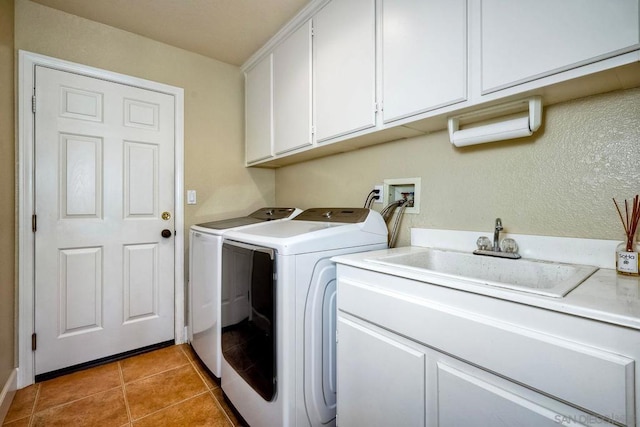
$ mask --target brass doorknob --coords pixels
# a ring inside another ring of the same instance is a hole
[[[172,232],[168,229],[163,229],[161,233],[162,237],[167,238],[171,237],[172,236]]]

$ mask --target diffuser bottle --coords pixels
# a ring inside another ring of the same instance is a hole
[[[632,200],[625,200],[623,205],[618,203],[613,199],[616,209],[624,229],[626,238],[616,249],[616,269],[618,273],[626,275],[638,276],[640,271],[639,254],[640,248],[635,238],[638,227],[640,223],[640,195],[636,195]]]
[[[626,242],[620,243],[616,249],[616,269],[619,274],[634,276],[640,276],[640,244],[636,241],[630,245]]]

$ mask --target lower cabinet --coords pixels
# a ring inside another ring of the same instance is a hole
[[[437,389],[436,399],[437,405],[432,425],[453,426],[514,426],[549,427],[567,424],[578,425],[616,425],[523,387],[465,363],[461,363],[455,360],[436,362],[435,385]]]
[[[338,426],[470,426],[479,427],[510,426],[551,427],[565,424],[615,426],[608,421],[516,384],[501,377],[412,342],[355,318],[339,314],[338,319]]]
[[[337,374],[338,382],[338,426],[416,426],[425,425],[425,389],[426,385],[425,366],[425,354],[396,340],[392,335],[377,333],[365,324],[360,324],[338,316]]]
[[[640,358],[638,331],[515,304],[369,271],[359,278],[360,270],[338,264],[337,367],[337,424],[342,427],[359,426],[510,426],[605,425],[636,426],[638,384],[635,364]],[[433,297],[406,293],[411,287],[423,291],[434,287]],[[517,323],[520,317],[533,323]]]

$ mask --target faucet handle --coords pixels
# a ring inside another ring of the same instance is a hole
[[[518,252],[518,246],[515,240],[511,238],[506,238],[504,239],[503,239],[500,245],[503,252],[510,253],[514,253],[514,254]]]
[[[476,242],[478,250],[490,250],[492,245],[491,241],[488,237],[484,236],[480,236],[477,240],[477,242]]]

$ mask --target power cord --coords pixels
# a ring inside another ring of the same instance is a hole
[[[367,208],[371,208],[371,206],[375,200],[378,200],[380,196],[379,195],[380,190],[376,189],[375,189],[371,191],[370,192],[365,200],[364,207]]]

